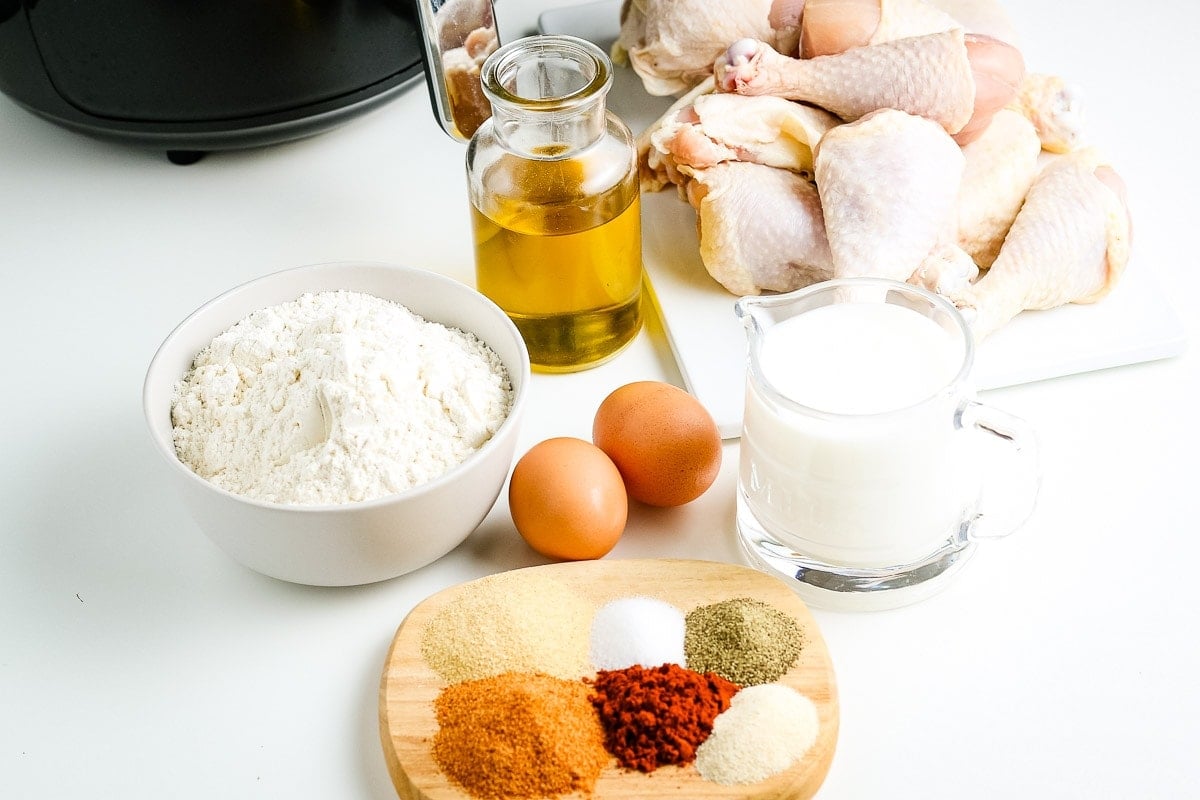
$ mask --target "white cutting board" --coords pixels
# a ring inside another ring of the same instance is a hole
[[[1185,327],[1148,270],[1134,256],[1115,290],[1099,303],[1023,313],[984,341],[977,352],[974,383],[983,390],[1179,355],[1186,347]],[[669,187],[661,192],[643,195],[643,251],[645,266],[668,339],[687,387],[712,413],[724,438],[740,436],[745,370],[745,334],[732,308],[736,298],[709,277],[699,258],[694,211]],[[538,20],[541,32],[570,34],[593,41],[607,51],[618,34],[620,0],[603,1],[544,12]],[[659,117],[674,99],[648,96],[633,69],[618,66],[608,106],[638,133]]]

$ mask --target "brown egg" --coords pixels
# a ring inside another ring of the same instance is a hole
[[[649,505],[668,507],[688,503],[703,494],[714,481],[720,469],[722,455],[720,434],[711,416],[701,403],[689,393],[673,385],[655,381],[641,381],[619,387],[602,402],[594,418],[593,442],[611,458],[619,470],[629,496]]]
[[[620,474],[610,458],[593,444],[577,438],[559,437],[543,441],[531,448],[517,463],[511,476],[508,496],[512,519],[519,533],[534,550],[548,557],[566,560],[596,559],[605,555],[615,546],[625,527],[628,510],[627,494]]]

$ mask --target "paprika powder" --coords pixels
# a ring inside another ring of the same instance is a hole
[[[624,669],[599,671],[594,679],[588,680],[593,689],[589,698],[599,714],[604,733],[604,746],[625,768],[647,772],[668,764],[684,765],[694,760],[697,748],[709,736],[715,717],[729,707],[731,699],[739,689],[737,685],[713,673],[702,674],[673,663],[650,668],[635,665]]]

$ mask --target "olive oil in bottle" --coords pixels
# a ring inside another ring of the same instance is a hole
[[[478,130],[469,145],[467,165],[474,236],[477,288],[507,312],[526,341],[535,370],[572,371],[597,365],[613,357],[637,335],[642,321],[640,302],[642,281],[640,205],[635,153],[629,128],[605,110],[604,97],[612,81],[609,59],[594,45],[571,37],[545,36],[520,40],[497,50],[483,67],[483,86],[493,105],[493,117]]]

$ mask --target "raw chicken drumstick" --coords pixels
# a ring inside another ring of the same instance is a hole
[[[1013,100],[1024,75],[1024,63],[1018,50],[989,36],[964,34],[960,28],[852,48],[840,53],[807,59],[787,59],[764,43],[746,39],[733,43],[713,66],[718,90],[745,95],[770,94],[815,104],[849,121],[877,109],[893,108],[935,120],[964,145],[975,138],[986,128],[995,112]]]
[[[933,120],[950,133],[957,133],[970,119],[974,110],[975,84],[961,29],[852,49],[840,54],[798,60],[781,55],[764,42],[745,38],[733,43],[714,65],[717,90],[746,95],[774,95],[817,105],[846,120],[855,120],[875,110],[891,108]]]
[[[987,273],[973,285],[951,297],[971,325],[976,340],[981,340],[1024,310],[1049,309],[1069,303],[1097,302],[1111,290],[1125,268],[1129,255],[1131,226],[1121,178],[1090,149],[1055,157],[1038,175],[995,261]]]
[[[1006,236],[1038,172],[1041,143],[1032,123],[1018,112],[1003,108],[995,116],[991,124],[976,141],[962,147],[965,167],[958,197],[958,243],[980,268],[988,268],[994,262]]]

